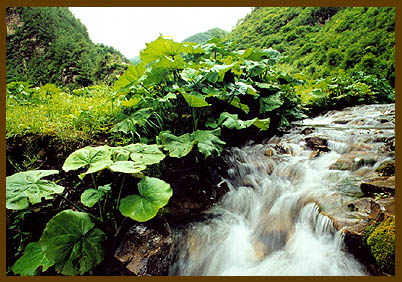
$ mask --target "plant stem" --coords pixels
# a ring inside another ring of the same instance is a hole
[[[198,127],[197,123],[196,112],[194,106],[192,109],[193,114],[192,115],[193,119],[193,123],[194,131],[198,130],[197,129],[197,125]]]
[[[101,222],[104,222],[103,216],[102,209],[100,202],[101,201],[98,201],[98,205],[100,218]],[[93,184],[96,190],[98,190],[96,183],[95,178],[93,174],[91,174],[91,179],[92,177]]]
[[[120,201],[121,194],[124,183],[127,175],[125,174],[122,181],[119,192],[117,200],[116,209],[118,209]]]
[[[83,209],[68,199],[64,196],[60,194],[57,194],[57,196],[61,197],[61,198],[74,207],[81,212],[85,212],[86,213],[93,219],[97,220],[96,217],[89,213],[88,213]]]
[[[97,190],[98,189],[96,183],[95,178],[93,174],[91,174],[91,176],[93,183],[95,189]]]
[[[103,216],[102,209],[100,202],[101,201],[98,201],[98,205],[100,217],[101,221],[104,222]]]

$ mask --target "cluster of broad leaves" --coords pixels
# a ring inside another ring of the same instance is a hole
[[[160,150],[157,144],[148,145],[140,143],[136,143],[125,146],[111,147],[107,145],[95,147],[86,147],[73,152],[66,160],[63,166],[63,171],[77,170],[83,168],[87,170],[79,175],[81,179],[87,175],[106,169],[118,173],[132,174],[142,178],[138,185],[139,195],[131,195],[122,199],[119,209],[122,214],[135,220],[141,222],[146,221],[152,218],[157,214],[158,210],[166,205],[173,192],[169,184],[160,179],[144,176],[142,172],[149,165],[157,164],[165,158],[165,154]],[[101,186],[87,189],[81,196],[81,201],[85,206],[90,207],[102,200],[105,195],[111,190],[111,183]]]
[[[182,156],[195,145],[206,156],[210,155],[211,150],[204,150],[203,142],[197,141],[196,135],[218,135],[206,130],[210,128],[217,129],[218,127],[233,130],[240,130],[252,126],[266,131],[270,125],[275,127],[287,125],[289,121],[303,116],[299,97],[293,92],[293,85],[300,83],[288,75],[275,71],[272,66],[281,59],[281,53],[272,49],[259,50],[252,48],[239,51],[230,51],[233,43],[224,43],[216,39],[212,39],[203,44],[187,43],[177,43],[170,39],[160,37],[147,45],[140,55],[141,62],[134,66],[130,66],[114,85],[115,90],[123,96],[121,103],[126,115],[113,129],[140,139],[145,136],[148,140],[159,136],[159,132],[169,132],[164,137],[164,145],[171,147],[170,141],[185,144],[184,152],[179,154],[171,152],[170,156]],[[210,144],[219,155],[222,141]]]
[[[19,258],[12,268],[14,274],[27,275],[37,275],[40,266],[43,272],[54,265],[57,272],[66,275],[81,275],[86,273],[101,262],[104,258],[105,249],[103,244],[106,239],[106,234],[93,223],[89,214],[85,212],[77,212],[70,210],[63,210],[47,223],[39,242],[32,242],[26,246],[23,256]],[[62,168],[65,172],[79,170],[84,171],[78,176],[82,180],[86,175],[99,172],[106,169],[116,173],[130,174],[142,178],[138,184],[139,195],[133,194],[122,199],[118,206],[121,214],[140,222],[146,221],[152,218],[157,214],[158,210],[166,205],[173,193],[169,184],[160,179],[146,176],[142,173],[148,165],[157,164],[166,157],[157,144],[149,145],[137,143],[126,146],[116,147],[103,146],[93,147],[89,146],[75,151],[66,159]],[[33,170],[14,174],[6,178],[6,205],[7,209],[20,210],[26,209],[31,205],[38,204],[44,199],[53,199],[55,195],[63,193],[64,188],[52,181],[41,179],[59,173],[57,170]],[[108,184],[97,187],[94,181],[94,187],[84,191],[81,196],[81,201],[84,206],[91,208],[97,203],[101,202],[112,189],[112,184]]]

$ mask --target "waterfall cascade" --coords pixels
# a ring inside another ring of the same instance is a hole
[[[295,125],[290,132],[281,137],[274,137],[261,144],[250,144],[240,148],[232,148],[225,156],[230,167],[227,178],[222,180],[228,184],[230,190],[219,204],[209,211],[213,218],[193,224],[185,230],[176,230],[175,240],[178,250],[170,270],[170,275],[343,275],[368,275],[364,267],[345,251],[342,233],[336,230],[328,214],[332,212],[343,213],[347,218],[349,210],[343,204],[361,196],[360,188],[356,183],[357,176],[354,172],[377,166],[388,157],[381,153],[382,139],[394,135],[394,104],[389,105],[371,105],[351,107],[341,111],[332,111],[323,116],[306,120]],[[341,158],[350,155],[355,156],[351,162],[354,167],[348,170],[340,169],[336,165]]]

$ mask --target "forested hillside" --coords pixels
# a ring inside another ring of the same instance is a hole
[[[214,28],[205,32],[201,32],[193,35],[182,41],[185,42],[192,42],[200,44],[212,38],[224,38],[228,33],[228,32],[219,28]]]
[[[228,40],[236,40],[239,48],[256,47],[267,48],[271,47],[281,52],[286,57],[281,64],[283,69],[292,73],[302,72],[316,78],[327,76],[339,69],[360,71],[386,78],[392,85],[394,84],[395,62],[395,8],[383,7],[278,7],[271,8],[267,7],[258,7],[245,17],[228,36]]]
[[[19,7],[17,8],[7,8],[7,62],[6,67],[7,71],[6,82],[19,81],[26,81],[34,85],[53,83],[58,85],[85,86],[100,82],[109,82],[113,81],[114,74],[125,70],[125,64],[126,60],[119,51],[101,44],[95,45],[90,39],[86,27],[78,20],[72,14],[66,7]]]

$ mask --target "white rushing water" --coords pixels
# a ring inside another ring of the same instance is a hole
[[[279,138],[275,137],[263,144],[249,145],[242,148],[232,148],[226,158],[230,167],[226,181],[230,189],[221,202],[210,211],[212,218],[203,222],[193,224],[186,230],[177,231],[175,235],[177,250],[176,259],[170,270],[170,275],[237,275],[241,276],[286,275],[310,276],[315,275],[368,275],[364,267],[345,251],[343,240],[340,232],[336,231],[331,220],[319,211],[332,208],[338,203],[358,196],[359,189],[350,184],[351,171],[328,169],[341,155],[350,151],[352,146],[370,144],[369,153],[378,155],[379,143],[373,137],[394,135],[392,116],[394,105],[372,105],[350,108],[340,112],[331,112],[324,116],[304,121],[304,127],[310,124],[336,124],[336,128],[317,127],[313,132],[306,135],[301,134],[301,127]],[[316,136],[325,138],[331,151],[312,158],[312,150],[307,148],[305,138]],[[377,126],[375,129],[356,129],[355,126]],[[384,160],[386,156],[377,158],[377,162]],[[383,120],[389,114],[389,121]],[[367,118],[362,118],[365,113]],[[381,130],[379,126],[386,128]]]

